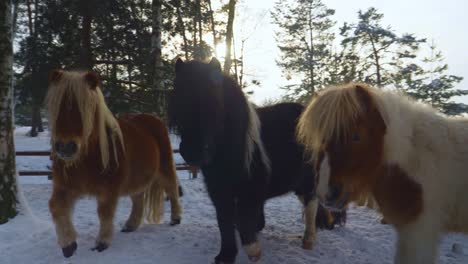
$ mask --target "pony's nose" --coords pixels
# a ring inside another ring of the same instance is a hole
[[[61,152],[62,152],[65,145],[62,141],[56,141],[54,145],[55,151],[60,153]]]
[[[66,143],[65,143],[62,141],[57,141],[54,146],[56,152],[63,156],[70,156],[74,155],[77,151],[78,148],[76,143],[74,141],[70,141]]]
[[[70,155],[72,155],[76,153],[77,151],[77,144],[73,141],[71,141],[67,143],[64,148],[64,152]]]

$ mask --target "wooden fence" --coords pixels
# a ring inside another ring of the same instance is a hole
[[[52,173],[51,170],[21,170],[18,172],[19,176],[49,176],[50,179],[50,177]],[[191,166],[184,163],[182,164],[176,164],[176,170],[184,170],[189,171],[190,177],[191,178],[197,178],[199,170],[197,167]],[[50,157],[51,153],[50,151],[16,151],[16,156],[46,156]],[[173,153],[179,153],[179,150],[175,149]]]

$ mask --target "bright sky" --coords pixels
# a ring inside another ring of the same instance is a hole
[[[413,33],[422,38],[434,39],[435,43],[443,53],[449,66],[449,73],[462,76],[466,79],[459,84],[460,88],[468,89],[468,35],[466,29],[468,25],[468,0],[394,0],[390,1],[384,0],[323,0],[327,6],[336,10],[334,19],[338,21],[337,26],[341,26],[344,21],[353,22],[357,21],[357,12],[360,8],[364,10],[370,7],[375,7],[384,14],[383,25],[390,25],[398,33]],[[284,92],[277,87],[287,83],[280,70],[276,65],[275,60],[279,58],[279,52],[274,37],[274,25],[272,25],[269,11],[274,4],[276,0],[241,0],[239,8],[247,7],[249,14],[254,14],[254,18],[258,19],[267,12],[256,31],[246,42],[245,63],[248,73],[253,75],[261,81],[261,87],[255,87],[255,92],[251,99],[258,104],[269,98],[277,98]],[[236,30],[252,27],[252,23],[245,25],[237,25]],[[463,98],[464,103],[468,103],[468,98]]]

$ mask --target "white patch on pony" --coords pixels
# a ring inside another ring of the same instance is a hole
[[[248,125],[246,143],[245,166],[247,170],[248,174],[250,174],[250,169],[254,154],[255,150],[255,146],[257,146],[259,150],[261,160],[266,169],[269,175],[271,172],[271,163],[269,158],[264,147],[263,143],[261,139],[261,124],[257,113],[255,109],[254,105],[247,101],[248,107],[249,123]]]
[[[328,193],[330,174],[330,168],[329,163],[328,156],[326,153],[320,165],[319,170],[319,176],[318,174],[319,179],[318,183],[317,192],[320,198],[325,198],[327,193]]]

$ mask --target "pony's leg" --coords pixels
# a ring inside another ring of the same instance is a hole
[[[170,225],[175,225],[180,224],[182,211],[179,199],[179,186],[177,178],[175,174],[171,176],[173,177],[164,176],[164,179],[160,182],[164,185],[163,187],[169,199],[171,207],[171,220]]]
[[[144,210],[144,195],[143,193],[139,193],[132,196],[131,195],[132,206],[131,213],[125,225],[122,229],[121,231],[124,232],[132,232],[136,230],[140,225],[142,221]]]
[[[395,259],[395,264],[435,264],[436,262],[437,252],[439,240],[439,228],[430,224],[431,220],[426,223],[422,223],[422,220],[407,226],[397,229],[398,236]]]
[[[51,197],[49,201],[49,209],[55,224],[55,228],[59,246],[62,248],[63,255],[68,258],[73,255],[77,248],[76,237],[76,232],[73,226],[71,216],[74,204],[76,200],[77,196],[73,194],[69,191],[54,186],[53,192]]]
[[[314,198],[308,201],[304,201],[304,200],[300,198],[303,202],[304,203],[304,207],[305,229],[303,239],[303,248],[306,249],[312,249],[316,236],[316,221],[318,206],[319,202],[317,197]]]
[[[221,239],[221,248],[219,254],[215,258],[215,264],[229,264],[234,263],[237,253],[237,249],[235,235],[235,225],[234,221],[235,211],[235,205],[234,198],[229,190],[214,190],[208,186],[208,191],[211,199],[215,207],[218,225],[220,231]]]
[[[261,213],[258,219],[257,228],[257,230],[255,231],[260,232],[265,226],[265,219],[264,210],[264,206],[262,203],[262,207],[260,211]]]
[[[361,193],[359,196],[358,200],[356,202],[357,206],[365,206],[366,204],[367,198],[368,198],[366,194],[365,193]]]
[[[113,233],[113,220],[118,200],[118,195],[108,195],[106,196],[104,195],[97,198],[98,205],[97,212],[98,210],[98,215],[100,222],[100,227],[98,236],[96,240],[96,246],[91,250],[96,250],[100,252],[108,248],[109,244],[110,245]]]
[[[251,261],[258,261],[261,257],[261,247],[257,237],[257,233],[259,226],[263,223],[258,223],[258,219],[263,220],[263,200],[261,197],[257,197],[249,195],[244,195],[241,197],[239,197],[237,206],[238,212],[238,218],[239,224],[238,228],[242,244],[247,255]]]

